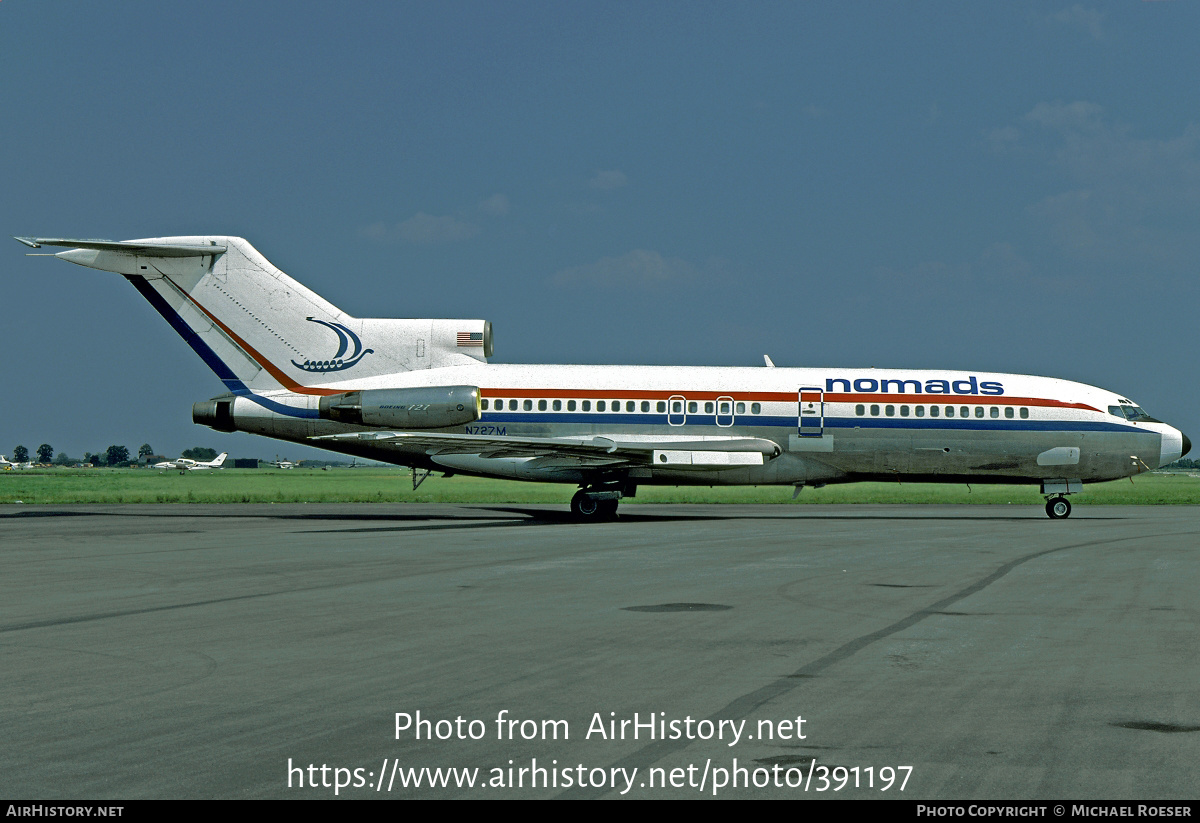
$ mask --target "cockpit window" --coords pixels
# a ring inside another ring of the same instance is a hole
[[[1133,421],[1154,421],[1142,408],[1129,404],[1124,404],[1109,406],[1107,411],[1112,415]]]

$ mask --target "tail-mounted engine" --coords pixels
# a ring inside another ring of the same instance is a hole
[[[319,416],[323,419],[354,425],[407,429],[443,428],[472,422],[480,418],[480,389],[469,386],[363,390],[322,397],[319,402]]]
[[[227,396],[222,398],[194,403],[192,411],[193,422],[200,425],[205,425],[221,432],[233,432],[237,430],[233,419],[232,406],[234,401],[232,397]]]

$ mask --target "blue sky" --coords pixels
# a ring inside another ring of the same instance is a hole
[[[757,365],[766,352],[780,365],[946,368],[1048,374],[1113,388],[1197,438],[1200,410],[1195,361],[1200,218],[1199,4],[1176,1],[1107,3],[223,3],[42,3],[0,2],[2,234],[113,238],[212,233],[243,235],[279,267],[357,316],[481,317],[494,322],[497,361]],[[0,425],[0,453],[45,442],[72,454],[146,442],[168,456],[197,443],[244,456],[310,457],[319,453],[245,435],[224,435],[190,424],[190,404],[222,392],[221,383],[120,277],[34,257],[11,240],[0,262],[1,337],[10,367]]]

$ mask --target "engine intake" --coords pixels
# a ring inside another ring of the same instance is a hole
[[[323,419],[354,425],[411,429],[443,428],[472,422],[480,418],[480,392],[477,387],[465,386],[362,390],[324,397],[319,400],[319,416]]]

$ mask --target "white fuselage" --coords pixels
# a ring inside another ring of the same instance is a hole
[[[1129,419],[1118,411],[1133,404],[1110,391],[1061,379],[1021,375],[916,370],[514,365],[493,364],[401,373],[368,380],[327,385],[325,391],[469,384],[479,387],[483,405],[478,421],[438,431],[495,437],[546,437],[698,438],[739,436],[769,439],[778,444],[780,454],[762,465],[701,471],[651,467],[636,473],[638,483],[768,484],[821,483],[880,477],[953,481],[1032,482],[1058,478],[1098,481],[1138,474],[1179,458],[1184,440],[1177,430],[1159,421]],[[324,441],[320,445],[370,458],[490,476],[585,483],[593,473],[584,462],[570,458],[483,457]],[[238,397],[233,408],[238,429],[301,442],[313,437],[362,429],[316,418],[317,396],[278,391],[262,398]]]

